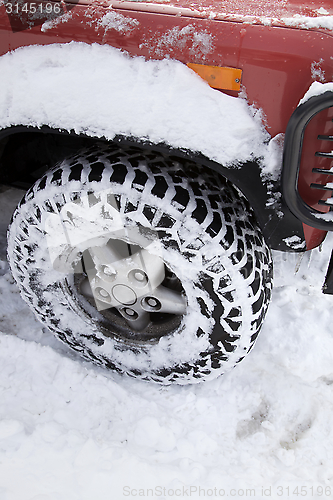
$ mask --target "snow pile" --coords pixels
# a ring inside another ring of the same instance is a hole
[[[244,99],[230,97],[209,87],[201,78],[180,62],[168,60],[158,61],[145,61],[143,57],[133,58],[112,47],[72,42],[68,44],[55,44],[47,46],[31,46],[18,49],[0,58],[0,73],[7,76],[0,83],[0,128],[19,124],[37,126],[48,125],[55,128],[71,130],[91,136],[103,136],[111,140],[117,133],[149,140],[155,143],[165,142],[174,147],[185,148],[197,151],[225,165],[265,155],[266,149],[263,143],[269,137],[260,120],[255,117]]]

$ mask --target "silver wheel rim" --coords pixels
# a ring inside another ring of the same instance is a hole
[[[137,245],[131,245],[121,240],[111,239],[103,246],[91,247],[84,252],[82,260],[85,272],[77,281],[76,287],[80,294],[93,305],[106,321],[103,326],[110,332],[105,335],[117,334],[126,339],[142,341],[147,340],[151,341],[173,332],[179,325],[187,307],[187,301],[180,281],[176,276],[166,265],[162,258]]]

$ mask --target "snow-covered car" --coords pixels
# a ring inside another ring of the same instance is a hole
[[[16,210],[8,234],[8,259],[22,295],[40,320],[60,339],[94,363],[140,379],[182,384],[210,380],[240,362],[254,345],[270,301],[272,282],[271,249],[289,252],[304,252],[320,245],[333,224],[331,216],[333,115],[333,8],[329,0],[224,0],[113,1],[81,0],[77,2],[2,0],[0,7],[0,182],[27,190]],[[332,289],[330,268],[323,289],[328,294]]]

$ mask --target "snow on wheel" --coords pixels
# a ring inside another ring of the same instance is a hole
[[[43,176],[27,193],[14,214],[8,237],[8,254],[13,274],[25,299],[41,321],[59,338],[87,359],[111,369],[147,380],[168,384],[173,382],[182,384],[211,379],[231,368],[244,357],[253,345],[261,327],[271,295],[272,264],[269,250],[264,241],[254,215],[243,195],[219,174],[207,170],[193,162],[162,153],[131,146],[108,145],[91,148],[63,161]]]

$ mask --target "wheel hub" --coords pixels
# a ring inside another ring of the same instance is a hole
[[[120,240],[110,240],[104,246],[96,247],[90,247],[88,251],[89,255],[83,258],[88,278],[81,283],[80,290],[82,294],[95,300],[96,308],[100,311],[111,308],[115,308],[125,320],[132,330],[143,331],[151,321],[151,313],[165,313],[175,315],[183,315],[186,310],[186,301],[184,295],[180,292],[162,284],[165,279],[165,265],[161,257],[139,247],[130,245]]]

